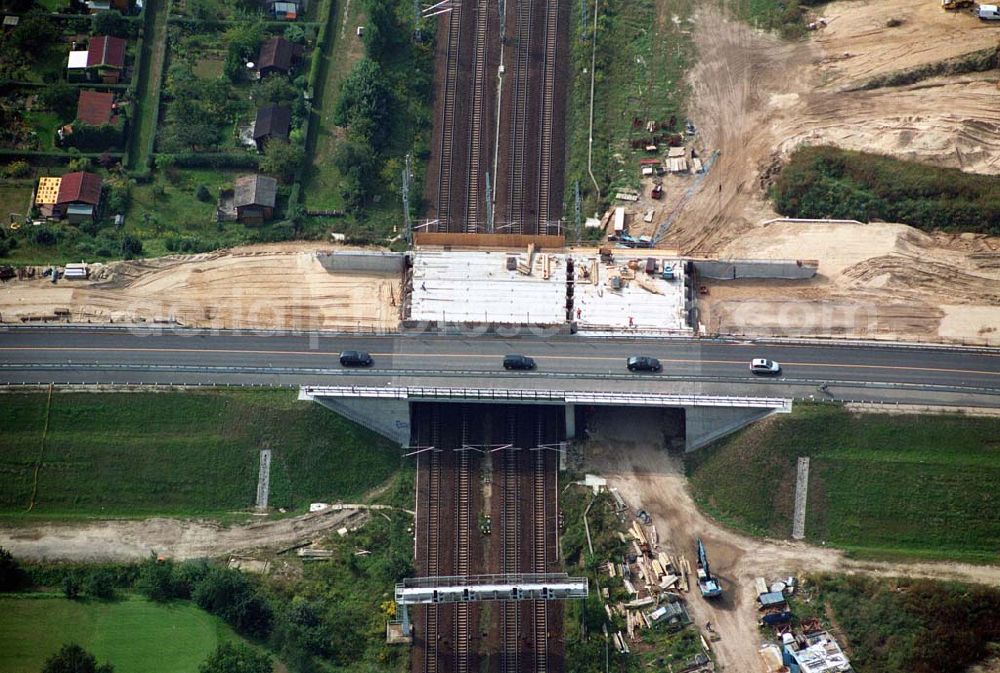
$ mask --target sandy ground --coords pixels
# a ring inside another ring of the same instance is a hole
[[[663,428],[659,416],[652,410],[631,410],[627,413],[606,413],[591,424],[591,441],[585,448],[585,470],[607,477],[609,486],[617,488],[631,508],[645,508],[652,516],[663,548],[669,553],[683,554],[694,565],[696,540],[700,537],[706,546],[713,571],[721,579],[724,591],[721,602],[709,602],[689,593],[688,607],[697,626],[710,620],[722,639],[712,644],[719,663],[724,670],[744,673],[759,670],[758,650],[762,641],[757,629],[753,578],[764,577],[769,581],[806,572],[855,572],[881,576],[903,575],[956,580],[995,585],[1000,584],[1000,567],[949,563],[896,563],[864,562],[846,559],[840,551],[785,541],[752,539],[726,529],[703,515],[692,500],[680,460],[663,450]]]
[[[867,225],[764,224],[777,217],[765,198],[768,183],[789,153],[802,144],[829,144],[989,174],[1000,174],[1000,92],[997,72],[933,78],[909,86],[856,90],[873,77],[926,65],[997,45],[998,33],[966,13],[946,13],[933,3],[914,5],[901,0],[834,2],[822,9],[829,25],[802,42],[788,43],[723,18],[708,6],[700,9],[694,34],[700,58],[690,77],[693,91],[690,114],[700,128],[700,144],[722,154],[673,227],[664,244],[686,253],[742,258],[774,257],[820,260],[820,277],[808,283],[711,284],[704,300],[702,322],[709,331],[752,334],[817,334],[960,341],[1000,345],[1000,274],[1000,237],[928,235],[901,225],[875,223]],[[905,18],[902,26],[886,27],[889,18]]]
[[[37,561],[126,561],[147,558],[151,553],[160,554],[179,560],[215,557],[264,550],[275,551],[283,547],[328,535],[339,528],[360,526],[371,515],[366,506],[345,505],[342,509],[334,509],[287,518],[226,527],[210,521],[162,518],[131,520],[96,521],[83,524],[46,524],[27,527],[0,528],[0,545],[9,550],[17,557]]]
[[[0,286],[0,314],[4,322],[20,322],[22,318],[52,316],[56,310],[67,310],[74,322],[138,322],[173,321],[185,326],[225,328],[333,329],[387,329],[398,325],[400,278],[388,275],[328,272],[317,259],[315,244],[290,243],[240,248],[210,253],[114,263],[98,270],[91,281],[60,281],[56,286],[46,280],[9,281]]]

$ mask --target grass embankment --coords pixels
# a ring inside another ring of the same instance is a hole
[[[860,576],[821,576],[807,577],[804,590],[791,603],[798,618],[815,617],[836,624],[835,633],[846,646],[855,669],[869,673],[932,673],[967,670],[969,666],[1000,653],[1000,589],[910,579],[877,579]]]
[[[577,673],[599,673],[605,670],[605,651],[608,647],[608,659],[613,671],[665,670],[668,664],[675,670],[679,670],[687,660],[701,651],[697,633],[690,627],[672,633],[661,627],[640,631],[642,642],[631,644],[632,655],[621,656],[604,638],[602,627],[607,623],[608,632],[625,631],[624,621],[618,614],[610,622],[603,606],[605,602],[613,605],[633,598],[625,589],[621,575],[611,578],[597,569],[605,561],[620,562],[629,547],[621,542],[617,532],[626,528],[614,513],[611,496],[605,492],[595,498],[589,490],[572,486],[560,494],[560,508],[565,518],[565,530],[560,539],[561,553],[566,571],[573,576],[587,575],[591,589],[587,601],[566,601],[564,613],[566,671]],[[590,555],[583,518],[586,507],[594,500],[587,516],[594,553]],[[601,595],[603,588],[608,588],[609,596],[606,602]]]
[[[566,213],[573,213],[575,206],[575,184],[579,182],[585,216],[604,208],[614,187],[636,187],[639,183],[638,160],[642,151],[630,148],[632,139],[649,139],[645,126],[646,121],[666,122],[675,117],[677,131],[683,131],[684,118],[682,108],[687,89],[683,77],[694,56],[688,21],[692,4],[684,0],[604,0],[598,6],[594,101],[593,173],[600,191],[600,198],[587,169],[594,2],[588,0],[572,6],[570,26],[569,106],[567,110]],[[642,120],[638,128],[633,126],[634,117]]]
[[[179,392],[175,393],[53,394],[46,435],[46,394],[4,395],[0,409],[0,466],[5,476],[0,482],[0,516],[8,519],[201,514],[220,514],[254,505],[261,448],[272,448],[270,506],[301,509],[313,501],[352,501],[386,480],[400,467],[399,452],[390,442],[315,404],[297,402],[293,391]],[[26,514],[32,496],[36,462],[39,466],[34,509]]]
[[[855,414],[834,406],[798,405],[790,416],[774,417],[688,456],[688,472],[697,501],[716,518],[752,533],[786,538],[791,532],[797,457],[811,457],[807,510],[806,535],[811,541],[828,543],[865,556],[951,558],[975,562],[996,562],[1000,544],[1000,441],[1000,419],[939,416]]]
[[[76,642],[95,655],[99,661],[111,663],[117,671],[132,673],[192,673],[220,642],[241,640],[222,620],[201,610],[190,602],[180,602],[164,605],[137,598],[111,603],[74,601],[49,595],[43,596],[26,594],[20,597],[0,598],[0,668],[6,673],[38,673],[45,661],[65,643]]]
[[[795,152],[774,184],[772,195],[777,211],[786,216],[810,218],[838,218],[855,219],[866,222],[875,219],[908,224],[925,230],[966,231],[1000,235],[1000,185],[995,176],[969,174],[956,169],[936,167],[877,155],[822,146],[802,148]]]

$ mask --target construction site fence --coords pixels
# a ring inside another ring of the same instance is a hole
[[[414,236],[414,244],[418,246],[440,246],[502,248],[521,249],[533,244],[537,249],[560,249],[565,247],[565,236],[559,235],[495,234],[473,234],[454,232],[416,232]]]

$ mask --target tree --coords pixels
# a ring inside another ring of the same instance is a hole
[[[94,656],[75,643],[64,644],[60,650],[46,661],[42,669],[42,673],[113,673],[113,667],[107,663],[98,665]]]
[[[254,59],[263,36],[263,23],[259,16],[255,19],[248,19],[235,24],[225,31],[223,42],[228,45],[224,71],[228,79],[235,82],[242,78],[246,69],[244,64]]]
[[[304,148],[300,145],[291,143],[285,140],[276,138],[268,140],[265,146],[264,154],[260,162],[260,168],[262,172],[278,176],[284,182],[291,182],[294,178],[296,172],[303,163],[305,156]]]
[[[23,571],[11,553],[0,546],[0,591],[11,591],[20,588],[25,582],[25,576]]]
[[[137,588],[150,599],[157,602],[166,602],[176,597],[174,578],[174,564],[171,560],[159,561],[155,556],[145,560],[140,566]]]
[[[217,648],[199,668],[199,673],[271,673],[273,665],[270,657],[265,654],[258,652],[243,644],[235,645],[228,643],[221,643]]]
[[[122,239],[121,249],[123,258],[126,259],[133,259],[141,256],[143,251],[143,245],[141,240],[137,237],[130,234],[125,234]]]
[[[255,88],[254,93],[254,98],[258,105],[269,104],[275,104],[293,101],[300,96],[300,89],[296,89],[294,85],[290,82],[287,77],[276,75],[265,77]]]
[[[355,65],[344,84],[334,112],[334,122],[340,126],[347,126],[353,137],[369,145],[375,153],[381,151],[388,136],[388,128],[389,108],[392,102],[391,90],[379,63],[365,57]]]
[[[61,32],[59,28],[45,10],[40,7],[35,7],[21,18],[18,24],[7,38],[5,47],[14,49],[26,54],[37,56],[41,54],[60,38]]]
[[[213,567],[195,586],[192,597],[200,607],[221,617],[240,632],[253,637],[266,637],[270,632],[272,624],[272,612],[269,604],[260,596],[247,578],[239,572]]]
[[[341,194],[344,199],[346,208],[352,212],[357,212],[369,199],[376,186],[376,163],[374,154],[369,146],[355,142],[349,142],[338,145],[333,157],[333,161],[343,179],[340,186]]]
[[[210,202],[212,198],[211,192],[205,184],[199,184],[196,190],[196,197],[199,201],[206,202]]]
[[[72,121],[75,116],[80,89],[64,82],[59,82],[43,88],[39,94],[39,102],[45,107],[55,112],[62,121]]]
[[[107,35],[121,38],[125,38],[129,36],[129,22],[118,10],[105,10],[93,15],[93,33],[96,35]]]

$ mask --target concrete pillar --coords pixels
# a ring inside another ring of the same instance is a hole
[[[571,403],[565,403],[565,420],[566,440],[572,440],[576,438],[575,417],[575,404]]]

